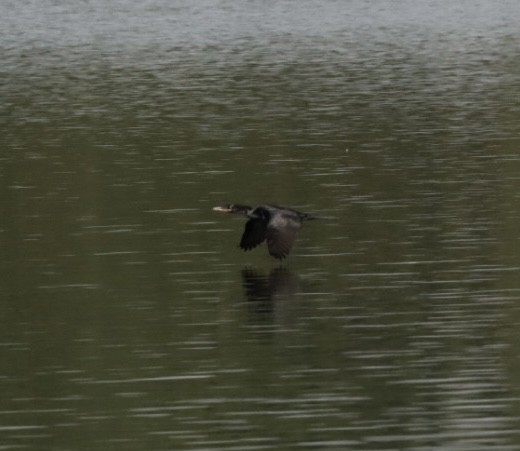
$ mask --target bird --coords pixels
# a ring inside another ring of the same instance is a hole
[[[266,241],[269,254],[276,259],[282,260],[288,256],[294,244],[298,231],[301,226],[303,221],[315,219],[318,217],[289,208],[269,204],[252,207],[246,205],[236,204],[230,204],[223,206],[213,207],[213,211],[246,215],[249,218],[245,225],[244,231],[238,246],[245,251],[251,250]]]

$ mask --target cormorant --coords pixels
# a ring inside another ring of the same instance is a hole
[[[266,240],[269,253],[273,257],[281,260],[287,257],[293,246],[297,233],[300,228],[303,221],[317,218],[316,217],[289,208],[272,205],[262,205],[253,207],[237,204],[230,204],[223,207],[214,207],[213,210],[228,213],[237,213],[245,215],[249,218],[245,226],[245,229],[240,242],[239,247],[246,251],[251,250]]]

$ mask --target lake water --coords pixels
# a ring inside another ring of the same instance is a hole
[[[357,450],[520,450],[520,9],[516,0],[436,1],[329,0],[203,1],[5,1],[0,4],[0,254],[0,450],[275,450],[298,449]],[[237,247],[245,219],[216,214],[211,207],[230,202],[251,204],[273,202],[331,218],[304,224],[290,258],[281,264],[269,256],[264,245],[246,254]]]

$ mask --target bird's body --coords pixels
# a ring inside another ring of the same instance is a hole
[[[264,205],[252,207],[236,204],[231,204],[224,207],[215,207],[213,210],[230,213],[237,213],[245,215],[249,218],[246,224],[239,246],[246,251],[253,249],[266,240],[269,253],[274,257],[281,260],[287,257],[293,246],[298,231],[301,225],[304,220],[314,219],[314,217],[290,208],[273,205]]]

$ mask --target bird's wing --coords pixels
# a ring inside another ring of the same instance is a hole
[[[282,227],[267,226],[267,244],[270,255],[278,259],[286,258],[289,254],[293,246],[300,224],[290,221]]]
[[[246,250],[250,250],[262,243],[266,238],[267,226],[266,222],[255,218],[252,218],[247,221],[244,232],[239,245],[242,249]]]

